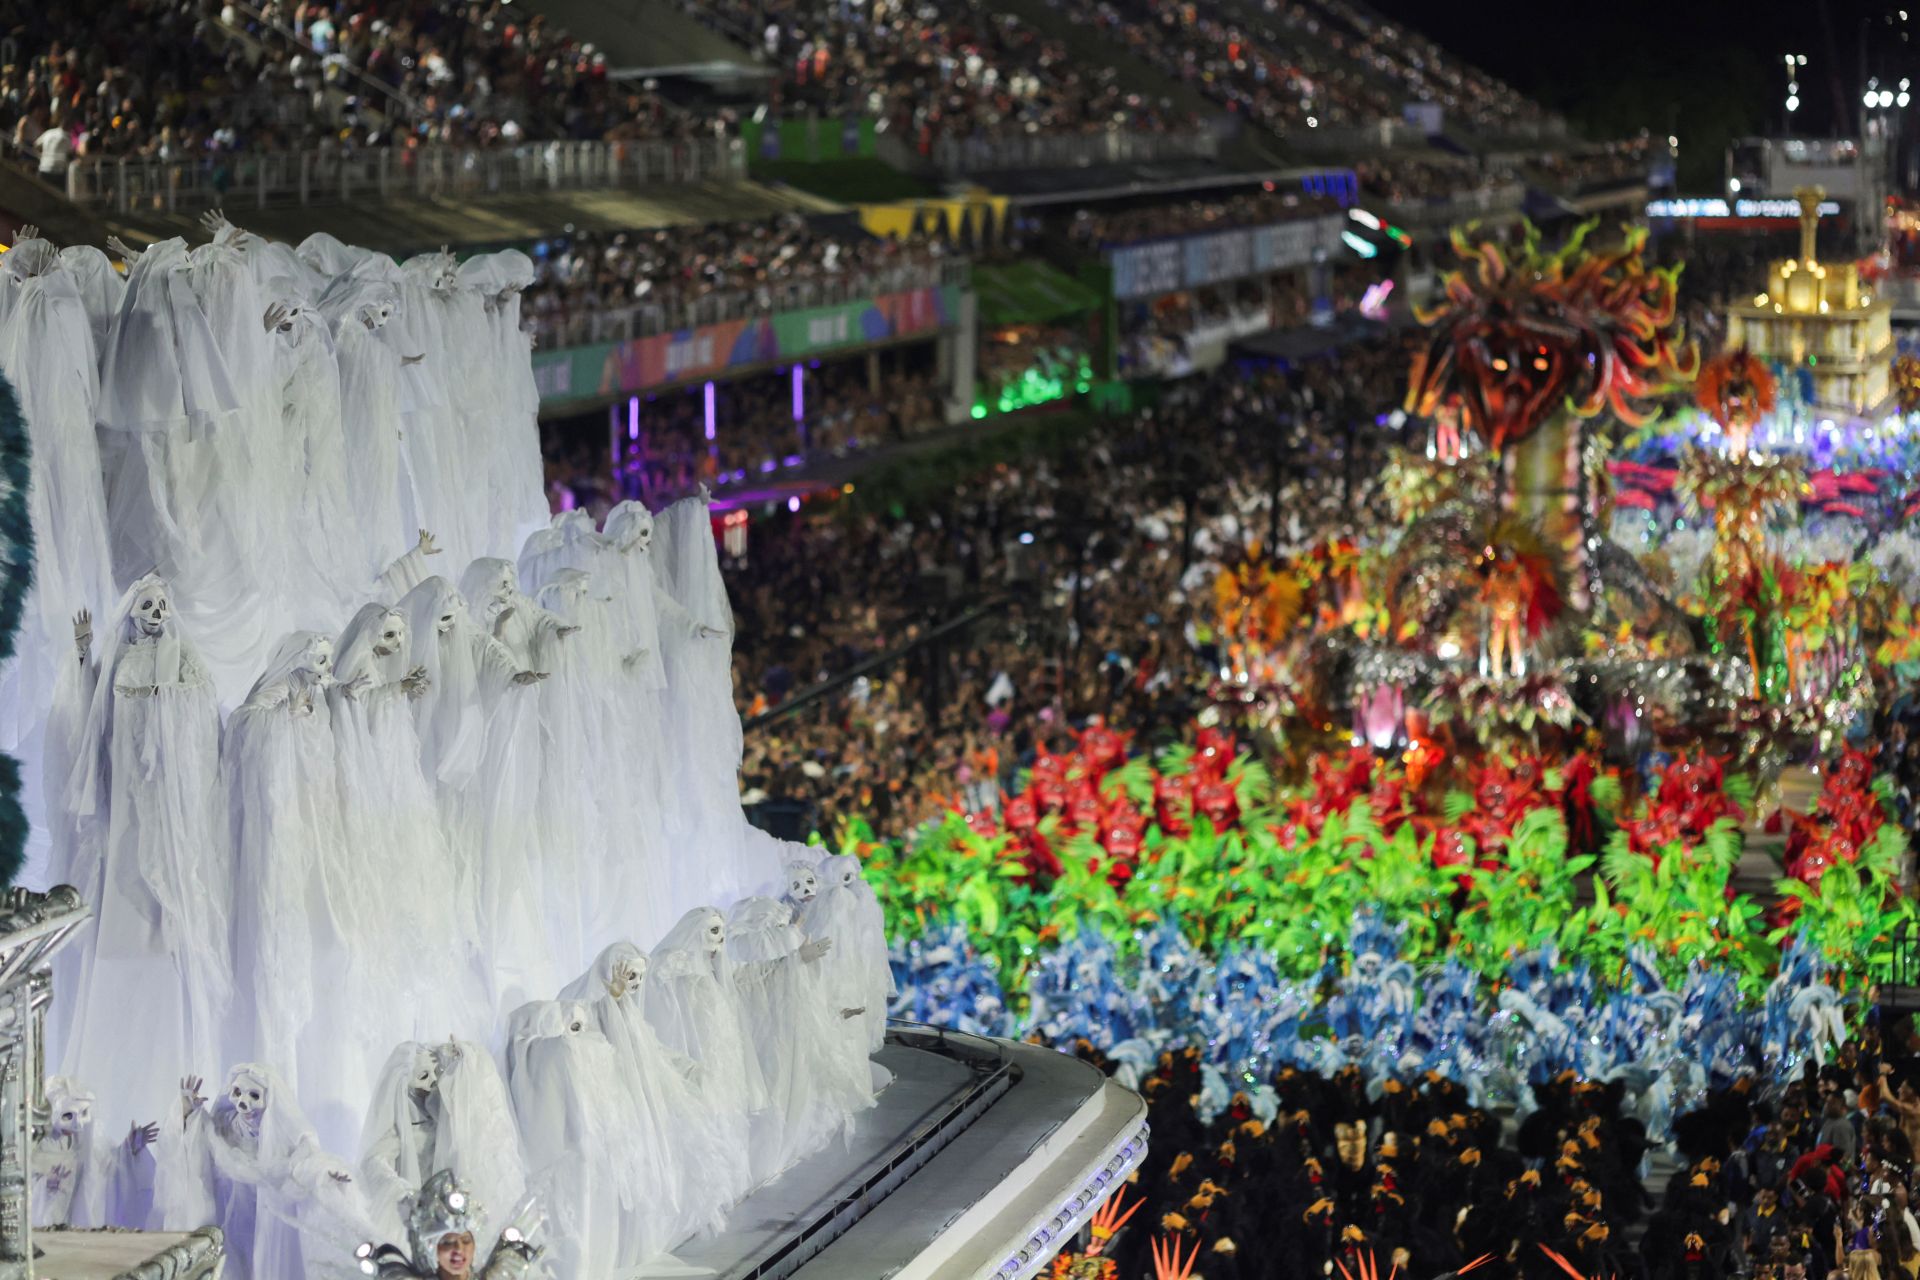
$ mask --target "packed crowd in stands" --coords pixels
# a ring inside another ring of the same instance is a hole
[[[1120,210],[1078,209],[1068,225],[1069,239],[1088,248],[1290,221],[1337,210],[1337,204],[1329,198],[1306,196],[1296,191],[1262,189],[1217,199],[1202,199]]]
[[[703,305],[726,303],[729,315],[760,313],[836,300],[808,292],[813,286],[856,285],[866,296],[937,283],[935,273],[949,249],[943,242],[923,236],[883,238],[786,214],[772,219],[681,226],[613,233],[582,232],[553,242],[536,262],[536,281],[523,294],[522,311],[543,346],[554,347],[640,335],[723,318],[700,313]]]
[[[640,85],[611,81],[604,56],[547,21],[503,2],[398,4],[390,0],[270,0],[262,9],[210,0],[157,0],[135,6],[80,0],[73,4],[13,7],[3,33],[13,53],[0,73],[0,129],[48,175],[62,173],[74,157],[141,157],[169,160],[320,145],[509,144],[529,138],[683,139],[725,127],[725,113],[689,115]]]
[[[1375,518],[1371,481],[1383,439],[1373,426],[1382,394],[1406,359],[1396,342],[1384,340],[1286,374],[1225,372],[1172,389],[1155,409],[1093,427],[1059,458],[1004,465],[961,479],[914,513],[811,519],[755,529],[748,557],[731,568],[730,587],[737,616],[736,693],[747,715],[776,708],[795,691],[913,639],[928,626],[927,580],[950,571],[973,600],[1035,586],[1041,596],[949,645],[938,667],[894,665],[748,736],[742,786],[751,795],[810,801],[824,831],[836,817],[863,814],[883,833],[898,834],[940,811],[965,786],[994,793],[1044,740],[1090,712],[1106,714],[1149,738],[1190,722],[1197,691],[1213,673],[1198,558],[1265,534],[1271,432],[1282,421],[1281,537],[1290,546]],[[1081,590],[1073,590],[1075,564],[1087,555]],[[1184,521],[1188,492],[1194,495],[1192,531]]]
[[[704,388],[681,388],[641,399],[637,436],[628,443],[626,459],[618,469],[611,460],[604,415],[591,415],[583,431],[550,430],[545,457],[547,491],[553,510],[585,508],[599,518],[614,503],[634,497],[658,508],[705,485],[717,493],[753,483],[788,467],[903,440],[937,428],[943,422],[941,397],[931,373],[904,366],[883,371],[878,388],[869,388],[864,358],[802,368],[802,416],[795,418],[792,376],[789,369],[715,384],[715,439],[706,440]]]
[[[823,0],[778,0],[767,4],[736,0],[696,4],[683,0],[693,14],[760,50],[778,74],[772,104],[776,110],[872,116],[923,150],[941,139],[997,139],[1030,134],[1161,131],[1189,127],[1192,121],[1166,106],[1125,90],[1117,71],[1081,59],[1016,16],[963,0],[920,3],[885,0],[855,6]]]
[[[1386,159],[1367,159],[1356,162],[1354,168],[1362,191],[1366,196],[1396,204],[1455,198],[1476,193],[1494,194],[1511,187],[1519,180],[1512,166],[1501,164],[1477,165],[1463,160],[1422,158],[1417,156],[1394,156]]]
[[[1578,193],[1631,182],[1643,182],[1647,179],[1651,147],[1650,137],[1621,140],[1588,150],[1548,154],[1529,161],[1529,166],[1544,184],[1569,193]]]
[[[1261,14],[1210,12],[1178,0],[1053,0],[1055,7],[1078,24],[1097,31],[1167,75],[1235,113],[1281,133],[1399,118],[1407,101],[1431,101],[1463,117],[1470,126],[1493,129],[1544,123],[1544,113],[1510,88],[1460,64],[1430,42],[1339,0],[1269,4]]]

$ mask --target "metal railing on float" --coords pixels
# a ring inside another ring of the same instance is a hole
[[[413,148],[316,148],[296,151],[220,153],[179,158],[107,157],[75,159],[66,172],[66,196],[81,207],[126,213],[146,211],[181,212],[217,207],[234,208],[525,194],[559,190],[595,190],[745,179],[747,158],[737,136],[665,141],[547,141],[490,149],[432,146]]]
[[[968,264],[959,258],[934,262],[905,264],[771,286],[724,290],[681,303],[643,302],[624,307],[594,308],[567,314],[529,314],[525,326],[535,332],[541,349],[551,350],[602,342],[618,342],[746,318],[845,304],[890,294],[949,285],[962,288],[968,281]]]

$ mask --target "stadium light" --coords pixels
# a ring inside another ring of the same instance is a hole
[[[1375,245],[1356,234],[1350,231],[1343,230],[1341,234],[1343,241],[1361,257],[1365,259],[1371,259],[1377,256],[1379,251]]]

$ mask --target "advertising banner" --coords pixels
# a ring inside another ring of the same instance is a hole
[[[1148,297],[1306,265],[1340,247],[1339,233],[1345,221],[1339,214],[1153,242],[1110,250],[1108,259],[1113,271],[1114,296],[1121,300]]]
[[[958,305],[957,289],[947,286],[905,291],[850,303],[725,322],[616,343],[603,343],[534,354],[534,374],[543,404],[609,398],[673,384],[719,377],[734,369],[787,362],[922,334],[931,335],[950,325]]]

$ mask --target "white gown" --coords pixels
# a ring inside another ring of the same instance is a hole
[[[632,1096],[638,1138],[645,1144],[644,1169],[649,1184],[642,1188],[639,1210],[623,1221],[622,1250],[628,1262],[651,1260],[697,1230],[719,1228],[727,1208],[745,1188],[746,1152],[726,1147],[721,1129],[703,1108],[690,1080],[700,1069],[691,1059],[666,1049],[644,1016],[648,960],[632,943],[620,942],[603,949],[589,970],[564,988],[561,999],[580,1002],[592,1010],[600,1030],[614,1048],[622,1079]]]
[[[77,278],[46,241],[28,239],[0,259],[12,301],[0,333],[0,371],[13,386],[31,443],[30,520],[34,538],[34,573],[13,658],[0,666],[0,749],[14,749],[38,731],[47,709],[38,691],[48,690],[71,652],[71,616],[80,608],[102,613],[115,599],[100,456],[94,428],[98,388],[93,334]]]
[[[484,1207],[502,1215],[522,1198],[527,1182],[520,1141],[505,1083],[491,1055],[480,1045],[450,1040],[434,1045],[405,1041],[391,1053],[373,1094],[362,1137],[359,1182],[369,1213],[385,1240],[406,1238],[400,1201],[415,1194],[429,1177],[442,1170],[455,1170]]]
[[[866,1011],[858,1022],[867,1053],[878,1052],[884,1041],[887,1008],[895,994],[883,917],[871,890],[862,877],[858,858],[848,855],[828,855],[817,867],[818,888],[815,897],[799,910],[799,924],[810,939],[832,938],[834,946],[821,961],[822,981],[842,1008],[862,1008]]]
[[[338,372],[346,470],[354,507],[365,527],[363,544],[371,558],[361,569],[370,580],[397,548],[408,545],[419,523],[411,476],[402,466],[402,425],[400,409],[401,357],[381,336],[398,302],[398,292],[390,283],[349,279],[324,294],[319,305],[332,327]]]
[[[508,1084],[525,1143],[530,1187],[552,1217],[554,1242],[550,1260],[554,1275],[585,1278],[620,1275],[624,1218],[640,1209],[642,1192],[649,1184],[640,1122],[621,1077],[619,1058],[586,1005],[569,1001],[536,1001],[516,1009],[509,1020]]]
[[[856,1066],[846,1051],[840,1008],[829,1008],[831,994],[823,988],[816,961],[810,964],[799,954],[805,941],[786,903],[758,896],[739,903],[729,916],[727,946],[745,1024],[768,1088],[770,1108],[756,1119],[752,1149],[757,1180],[773,1179],[845,1129],[856,1112],[873,1106],[872,1080],[863,1060]]]
[[[328,1152],[272,1067],[245,1063],[230,1072],[226,1089],[212,1104],[198,1107],[182,1122],[179,1101],[170,1107],[157,1157],[155,1229],[178,1231],[212,1223],[223,1229],[227,1251],[224,1275],[232,1280],[345,1280],[359,1274],[352,1251],[372,1235],[372,1224],[362,1210],[347,1164]],[[243,1113],[235,1098],[246,1097],[255,1110]]]
[[[97,1099],[93,1093],[67,1077],[51,1076],[44,1082],[49,1125],[33,1142],[31,1154],[31,1216],[35,1229],[66,1227],[92,1229],[115,1226],[137,1229],[145,1225],[151,1215],[154,1167],[151,1149],[137,1145],[130,1134],[110,1136],[91,1120]]]
[[[687,913],[653,950],[645,997],[645,1016],[665,1047],[698,1063],[701,1068],[692,1081],[702,1105],[719,1130],[726,1150],[749,1152],[752,1118],[768,1108],[770,1099],[758,1054],[754,1051],[724,941],[726,925],[720,913],[712,908],[697,908]],[[755,1181],[751,1167],[737,1189],[742,1195]],[[740,1171],[734,1166],[733,1181],[739,1181]]]
[[[56,835],[53,874],[77,887],[95,914],[55,963],[67,1015],[50,1018],[48,1056],[71,1078],[112,1082],[98,1117],[110,1133],[174,1107],[172,1066],[215,1061],[234,986],[229,953],[230,847],[220,784],[218,708],[208,671],[173,616],[153,623],[155,602],[166,599],[166,583],[150,575],[137,580],[98,634],[98,666],[68,663],[58,695],[57,735],[65,741],[48,776],[49,786],[66,785],[48,800],[72,819]],[[129,1054],[161,1069],[128,1072]],[[137,611],[152,633],[136,624]]]
[[[339,1104],[322,1072],[300,1070],[303,1064],[327,1060],[327,1043],[336,1033],[316,1011],[338,1008],[331,988],[347,962],[347,933],[340,921],[354,887],[341,873],[350,856],[339,793],[328,691],[331,684],[333,639],[319,632],[293,632],[282,641],[245,702],[230,716],[222,752],[235,860],[234,954],[246,958],[245,985],[238,991],[227,1046],[232,1057],[292,1063],[289,1082],[310,1114],[330,1120]]]

